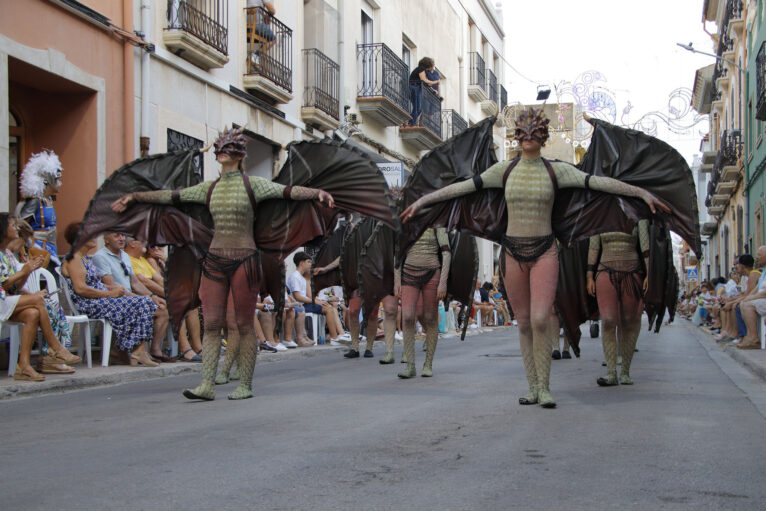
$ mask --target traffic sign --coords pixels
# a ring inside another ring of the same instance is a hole
[[[688,269],[687,270],[687,281],[696,281],[698,277],[698,270],[695,268],[690,268]]]

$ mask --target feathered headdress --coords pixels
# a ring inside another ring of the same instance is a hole
[[[43,151],[32,155],[23,169],[20,179],[20,190],[23,197],[39,197],[43,196],[46,186],[54,183],[61,178],[62,172],[62,167],[59,159],[55,152],[48,150]]]
[[[214,153],[216,156],[221,153],[224,153],[234,157],[245,157],[247,150],[247,137],[243,134],[244,128],[233,128],[220,133],[214,144]]]
[[[550,121],[544,114],[543,108],[537,109],[533,107],[529,107],[529,109],[524,109],[519,112],[514,121],[515,126],[514,137],[519,143],[525,140],[537,140],[542,146],[549,139],[549,130],[548,126]]]

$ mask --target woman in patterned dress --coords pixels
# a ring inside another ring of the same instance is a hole
[[[10,295],[32,294],[27,287],[26,282],[31,273],[39,266],[44,265],[42,256],[30,259],[23,250],[26,240],[21,235],[22,230],[17,223],[17,230],[19,234],[15,239],[10,239],[5,250],[0,251],[0,286],[9,281],[11,289],[7,290]],[[52,329],[56,337],[64,347],[68,348],[72,345],[69,325],[66,319],[66,314],[58,302],[46,296],[44,303],[49,316]],[[45,354],[38,361],[38,371],[43,373],[58,374],[73,374],[75,369],[65,364],[53,364],[48,356],[49,348],[48,343],[43,340],[42,352]],[[14,219],[18,224],[22,223],[29,227],[23,220]]]
[[[156,306],[149,297],[131,295],[121,286],[113,286],[110,290],[102,283],[100,275],[87,254],[96,248],[96,240],[90,240],[69,260],[65,261],[62,267],[65,283],[69,288],[74,306],[82,313],[93,319],[107,319],[113,327],[114,346],[119,350],[130,352],[130,364],[153,367],[158,364],[150,359],[146,350],[146,343],[151,341],[153,334],[153,317]],[[74,244],[81,224],[77,223],[68,225],[64,236],[69,244]]]
[[[53,331],[44,300],[47,296],[46,290],[30,294],[7,294],[8,292],[17,293],[24,283],[19,281],[22,275],[16,276],[11,276],[3,280],[0,290],[0,298],[3,302],[0,306],[0,321],[15,321],[24,323],[21,335],[21,343],[18,362],[14,376],[15,380],[42,381],[46,378],[37,372],[31,365],[31,349],[37,336],[38,328],[42,330],[43,335],[49,346],[46,361],[51,364],[73,364],[79,362],[81,358],[70,353],[61,343]],[[9,244],[18,238],[18,233],[15,220],[12,216],[5,212],[0,214],[0,252],[4,254]],[[41,267],[43,258],[35,258],[27,265],[26,273],[33,271]]]

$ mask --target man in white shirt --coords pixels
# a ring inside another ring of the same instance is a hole
[[[300,302],[298,307],[293,308],[294,311],[296,339],[297,343],[289,340],[286,332],[285,339],[282,344],[289,348],[314,346],[314,342],[307,337],[305,323],[305,312],[304,303],[310,303],[310,300],[304,301],[297,298],[299,296],[306,297],[308,285],[304,273],[306,264],[310,268],[311,260],[305,252],[298,252],[293,256],[293,261],[296,266],[296,270],[288,277],[286,282],[287,292],[290,298],[296,302]]]
[[[296,302],[300,302],[301,307],[296,308],[296,331],[300,338],[299,328],[303,331],[305,337],[305,312],[324,315],[330,335],[330,345],[339,345],[339,339],[343,333],[341,322],[336,308],[328,302],[323,300],[312,301],[307,280],[311,271],[311,258],[304,252],[299,252],[294,255],[293,260],[297,270],[291,274],[287,282],[288,291]]]

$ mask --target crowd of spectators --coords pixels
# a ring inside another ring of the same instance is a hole
[[[190,312],[184,320],[179,333],[177,357],[171,357],[168,342],[169,313],[165,299],[164,272],[167,261],[165,248],[148,246],[144,242],[117,232],[104,234],[101,249],[96,239],[89,240],[57,269],[63,286],[71,298],[73,312],[108,321],[112,327],[112,342],[109,355],[110,364],[126,364],[154,367],[162,363],[201,362],[201,322],[205,319],[200,310]],[[0,215],[0,321],[24,322],[16,379],[42,381],[44,373],[71,373],[80,358],[66,350],[72,341],[64,310],[57,300],[50,299],[46,291],[31,293],[25,288],[25,280],[36,270],[48,264],[42,256],[30,256],[26,248],[31,246],[32,231],[26,223],[8,214]],[[271,296],[260,297],[253,315],[254,325],[261,351],[274,352],[311,347],[324,342],[334,346],[350,343],[350,336],[347,332],[348,312],[340,285],[313,292],[311,288],[312,260],[306,252],[297,252],[292,259],[296,269],[287,276],[280,334],[273,300]],[[511,312],[499,289],[497,277],[493,283],[477,281],[473,307],[465,309],[456,301],[441,309],[440,331],[461,330],[465,320],[472,327],[511,324]],[[36,371],[31,364],[31,354],[39,329],[43,331],[41,352]],[[67,226],[63,237],[72,245],[79,231],[80,223]],[[318,320],[317,339],[310,338],[307,326],[307,314],[312,322]],[[399,330],[401,325],[401,308],[396,319]],[[382,323],[383,307],[377,322]],[[401,334],[397,330],[396,339],[401,341]]]
[[[679,301],[678,312],[696,325],[707,329],[714,334],[717,341],[730,344],[740,349],[759,349],[758,324],[762,316],[766,316],[766,279],[761,270],[754,269],[755,265],[762,269],[766,264],[766,246],[760,246],[757,251],[755,258],[747,253],[738,257],[734,268],[726,278],[722,277],[703,282],[693,290],[681,294]]]

